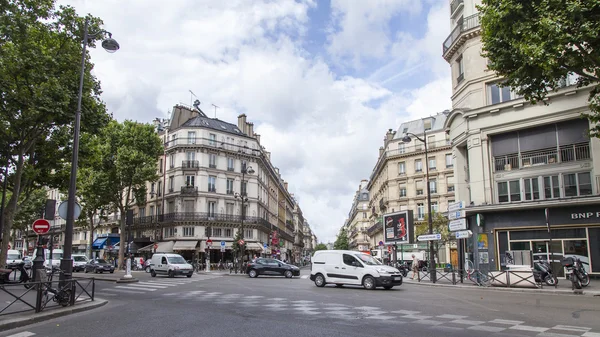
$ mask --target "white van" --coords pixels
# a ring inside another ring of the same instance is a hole
[[[312,259],[310,279],[319,287],[323,287],[327,284],[334,284],[339,287],[345,284],[352,285],[361,285],[366,289],[370,290],[380,286],[386,289],[401,285],[403,280],[402,275],[398,269],[384,265],[370,255],[356,251],[332,250],[316,251]]]
[[[173,277],[177,275],[186,275],[189,279],[193,274],[193,267],[185,261],[183,257],[178,254],[157,253],[152,256],[151,268],[150,272],[152,277],[154,277],[158,274],[164,275],[168,275],[168,277]]]
[[[44,261],[44,266],[45,268],[50,269],[50,259],[52,258],[52,266],[56,268],[59,268],[64,253],[62,249],[53,249],[52,252],[52,257],[50,255],[50,250],[48,249],[44,249],[45,260]],[[37,249],[35,249],[33,254],[33,258],[35,259],[37,251]]]
[[[7,249],[7,257],[6,264],[9,268],[13,266],[17,266],[19,263],[23,262],[21,252],[17,250],[13,250],[9,249],[8,251]]]

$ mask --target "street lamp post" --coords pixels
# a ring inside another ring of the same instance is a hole
[[[234,197],[241,200],[241,224],[240,229],[241,233],[240,237],[242,241],[244,238],[244,219],[245,215],[244,210],[244,203],[248,201],[247,192],[247,186],[243,191],[241,188],[240,193],[235,193]],[[246,163],[242,163],[242,167],[241,171],[242,175],[241,187],[245,186],[244,185],[244,181],[246,173],[251,175],[255,173],[255,172],[251,166],[246,167]],[[245,254],[245,241],[243,245],[239,245],[241,254],[240,269],[241,271],[241,266],[243,266],[243,261]]]
[[[433,227],[431,205],[431,192],[429,176],[428,153],[428,148],[426,136],[425,132],[422,138],[412,133],[406,133],[402,140],[405,143],[410,143],[412,139],[409,135],[411,135],[424,144],[425,159],[426,173],[427,193],[428,221],[428,230],[429,234],[433,234]],[[429,241],[429,266],[430,278],[433,284],[436,282],[436,273],[434,255],[434,245],[433,241]]]
[[[74,218],[76,199],[76,185],[78,165],[79,138],[80,130],[81,106],[85,69],[86,51],[89,38],[92,38],[104,33],[110,36],[102,42],[102,47],[108,52],[112,53],[117,51],[120,47],[118,43],[112,38],[112,34],[104,30],[94,33],[88,33],[89,20],[86,18],[84,27],[83,46],[81,62],[80,77],[78,96],[77,109],[75,115],[73,145],[71,173],[68,192],[67,211],[67,215],[64,240],[64,254],[61,263],[61,269],[65,272],[60,274],[60,280],[63,281],[71,278],[72,272],[72,241],[74,222]]]

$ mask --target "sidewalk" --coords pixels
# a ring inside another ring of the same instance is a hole
[[[120,279],[125,275],[125,271],[121,270],[115,270],[114,274],[106,273],[101,273],[97,274],[93,273],[85,273],[81,272],[72,274],[72,278],[93,278],[99,281],[116,281]],[[136,275],[141,274],[145,274],[145,271],[131,271],[131,275],[135,278],[137,278]]]
[[[412,281],[412,272],[408,272],[410,273],[403,279],[405,284],[412,284],[426,286],[431,286],[467,289],[476,289],[496,291],[526,292],[531,293],[547,293],[567,295],[574,295],[575,293],[571,288],[571,282],[563,278],[559,278],[557,287],[545,285],[545,283],[542,288],[524,287],[497,287],[499,286],[481,287],[466,278],[460,284],[460,278],[457,277],[457,284],[452,284],[452,282],[446,279],[438,279],[434,284],[427,278],[423,279],[419,282],[416,277]],[[600,296],[600,281],[592,279],[590,285],[581,289],[582,295],[593,296]]]

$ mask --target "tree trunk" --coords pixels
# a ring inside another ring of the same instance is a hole
[[[0,266],[4,265],[7,258],[7,251],[12,227],[17,208],[19,195],[20,195],[21,179],[24,169],[24,152],[19,153],[14,178],[13,192],[9,201],[4,210],[4,217],[3,238],[0,248]]]
[[[123,266],[124,260],[124,255],[127,245],[126,224],[125,226],[126,217],[126,213],[123,211],[121,211],[120,224],[120,243],[119,248],[118,263],[119,267]]]
[[[90,220],[89,225],[89,230],[90,234],[88,239],[89,255],[88,257],[91,259],[93,258],[93,248],[92,250],[93,243],[94,225],[95,227],[94,220],[94,214],[88,215],[88,216]]]

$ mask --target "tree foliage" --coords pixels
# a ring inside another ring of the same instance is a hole
[[[163,151],[162,141],[155,131],[153,125],[126,121],[122,123],[113,120],[94,138],[92,146],[95,150],[99,163],[92,168],[91,176],[94,180],[93,184],[98,188],[102,188],[102,195],[98,196],[99,200],[94,200],[97,206],[109,201],[111,207],[120,212],[121,218],[120,228],[122,247],[125,247],[127,230],[125,226],[125,216],[130,208],[135,205],[142,205],[146,203],[147,191],[146,183],[157,181],[159,177],[157,173],[157,164],[158,158]],[[124,249],[119,249],[119,264],[123,263]]]
[[[505,84],[533,103],[543,100],[549,92],[557,89],[569,74],[578,74],[577,87],[594,85],[589,96],[590,113],[585,115],[593,122],[600,121],[600,6],[600,1],[560,0],[484,0],[478,8],[481,13],[483,56],[489,59],[488,67],[506,80]],[[600,134],[600,125],[590,131],[597,138]]]
[[[342,228],[338,234],[334,243],[334,249],[339,250],[348,250],[349,248],[349,239],[347,231],[343,228]]]
[[[441,240],[437,240],[433,242],[434,244],[435,255],[438,256],[439,261],[439,248],[444,245],[448,243],[452,238],[451,232],[449,231],[448,224],[448,219],[442,214],[438,212],[434,212],[432,219],[432,228],[434,234],[441,234]],[[425,218],[424,221],[415,224],[415,238],[420,235],[429,234],[429,227],[428,222],[429,214],[425,214]]]
[[[9,0],[0,2],[0,91],[0,136],[3,146],[0,150],[1,165],[8,163],[11,173],[9,177],[9,189],[12,193],[4,212],[3,236],[8,238],[22,194],[29,194],[43,186],[58,187],[66,183],[64,172],[70,167],[72,124],[77,103],[82,47],[81,40],[85,18],[77,16],[73,7],[63,6],[55,9],[55,0]],[[90,73],[93,66],[86,54],[86,61],[82,105],[82,131],[94,132],[108,120],[104,105],[99,98],[101,92],[99,82]],[[100,28],[101,20],[90,16],[90,29],[97,32]],[[4,240],[0,249],[0,261],[4,261],[8,240]],[[89,41],[91,47],[104,36],[100,34]]]
[[[318,243],[314,249],[314,251],[325,250],[327,250],[327,248],[326,244],[322,243]]]

